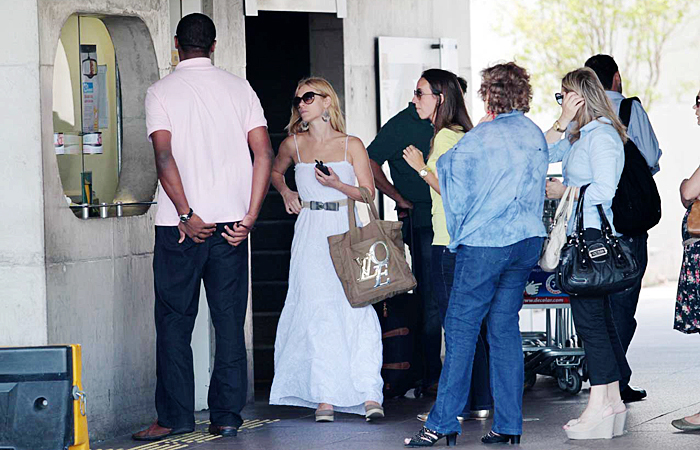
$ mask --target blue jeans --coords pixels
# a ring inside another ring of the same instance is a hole
[[[486,410],[494,407],[490,388],[488,350],[486,339],[486,325],[482,323],[481,331],[478,335],[475,352],[470,393],[470,397],[464,408],[463,416],[468,417],[471,410]],[[432,250],[432,270],[433,294],[437,300],[440,313],[440,319],[443,326],[449,302],[450,294],[452,289],[456,259],[456,254],[450,252],[445,246],[433,245]]]
[[[456,417],[461,413],[468,400],[475,349],[482,322],[486,319],[490,356],[491,388],[495,404],[493,428],[496,433],[516,435],[522,434],[522,395],[524,376],[522,347],[519,326],[519,312],[522,306],[524,288],[529,274],[538,261],[544,238],[532,237],[505,247],[480,247],[458,246],[454,280],[445,321],[446,345],[446,355],[440,379],[437,400],[430,413],[426,427],[444,434],[461,433],[461,427]]]

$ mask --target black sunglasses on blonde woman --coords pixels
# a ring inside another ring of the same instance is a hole
[[[325,95],[323,94],[313,92],[309,91],[311,92],[307,92],[300,97],[298,96],[294,97],[292,103],[295,108],[299,106],[302,101],[306,104],[312,104],[315,98],[315,96],[325,97]]]

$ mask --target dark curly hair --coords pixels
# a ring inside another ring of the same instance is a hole
[[[481,71],[482,83],[479,91],[480,97],[488,103],[488,112],[496,114],[507,113],[513,110],[518,110],[524,112],[528,112],[530,108],[529,104],[532,98],[532,89],[529,82],[530,77],[526,70],[513,62],[509,62],[490,67]]]

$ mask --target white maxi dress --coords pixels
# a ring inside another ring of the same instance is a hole
[[[292,246],[288,292],[277,329],[274,358],[275,373],[270,395],[270,404],[317,408],[320,402],[333,405],[335,411],[365,415],[364,401],[383,402],[383,381],[380,374],[382,359],[381,331],[378,319],[373,307],[351,308],[331,260],[327,236],[348,232],[347,206],[341,206],[338,211],[302,209],[296,222]],[[345,200],[344,194],[335,189],[321,185],[315,178],[315,164],[301,162],[295,165],[295,177],[301,201],[329,202]],[[347,160],[347,143],[346,139],[345,160],[327,163],[345,184],[355,185],[356,179],[352,165]]]

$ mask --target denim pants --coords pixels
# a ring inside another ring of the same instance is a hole
[[[646,269],[648,258],[647,244],[648,234],[644,233],[643,235],[635,236],[622,236],[620,239],[626,242],[635,256],[640,267],[642,276],[636,285],[629,288],[623,291],[609,295],[610,303],[613,319],[623,350],[626,353],[636,330],[637,323],[635,319],[635,315],[641,290],[642,278]],[[627,386],[630,381],[628,377],[623,377],[620,381],[620,386],[621,390]]]
[[[422,386],[428,387],[438,382],[442,366],[440,354],[442,343],[441,323],[437,300],[433,294],[431,278],[432,274],[431,263],[433,232],[432,226],[426,227],[416,227],[411,230],[410,218],[403,218],[403,226],[404,242],[408,244],[410,249],[414,274],[418,283],[417,289],[422,307],[421,313],[422,319],[422,329],[418,336],[424,369]]]
[[[486,340],[486,325],[482,323],[481,331],[478,337],[475,352],[470,393],[470,397],[462,413],[462,417],[469,417],[470,410],[487,410],[493,408],[493,402],[490,387],[488,352],[488,346]],[[437,300],[440,313],[441,324],[444,324],[453,283],[456,255],[448,250],[446,246],[433,245],[432,251],[433,293]]]
[[[193,357],[190,343],[199,305],[200,286],[203,279],[215,335],[216,344],[214,366],[211,376],[208,397],[211,424],[238,427],[243,423],[240,413],[246,403],[247,369],[244,327],[248,293],[248,263],[247,240],[233,248],[221,235],[226,224],[217,224],[216,232],[199,245],[186,236],[184,243],[178,244],[179,232],[177,227],[156,226],[153,267],[154,271],[156,343],[156,392],[155,399],[158,423],[162,426],[179,430],[194,429],[194,384]]]
[[[475,350],[482,323],[486,319],[490,358],[491,389],[494,401],[494,412],[493,431],[501,434],[522,435],[522,396],[524,377],[524,367],[519,322],[519,312],[522,306],[524,289],[528,276],[538,260],[544,238],[532,237],[505,247],[482,247],[458,246],[457,252],[454,281],[445,321],[446,345],[446,355],[440,381],[437,400],[430,413],[426,427],[443,434],[462,433],[457,417],[468,401]]]

